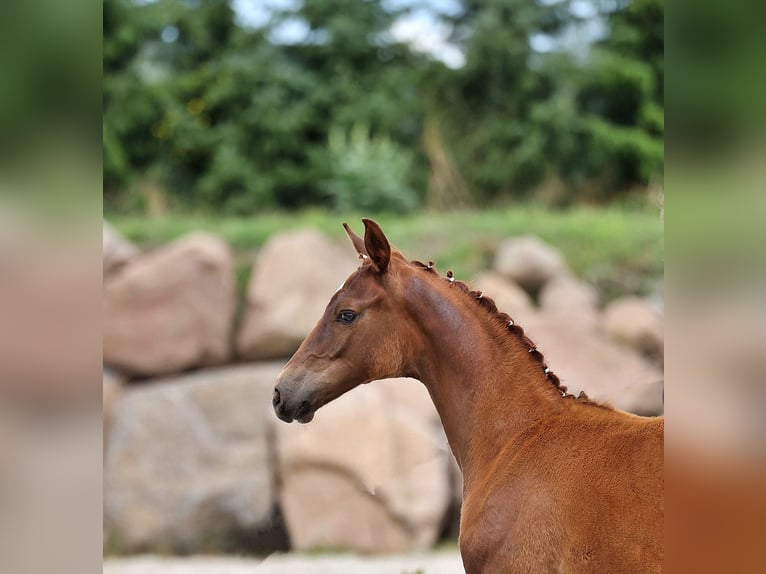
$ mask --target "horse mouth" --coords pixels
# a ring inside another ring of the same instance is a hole
[[[289,412],[285,410],[283,405],[275,404],[275,410],[278,418],[285,422],[289,423],[296,421],[302,424],[308,423],[314,418],[315,410],[311,402],[306,400],[301,402],[298,407],[294,412]]]
[[[302,424],[305,424],[309,422],[313,419],[315,411],[310,401],[304,400],[299,404],[298,409],[294,412],[293,417],[295,420]]]
[[[312,410],[307,413],[300,416],[296,416],[295,419],[298,422],[302,424],[306,424],[312,421],[314,417],[315,412]]]

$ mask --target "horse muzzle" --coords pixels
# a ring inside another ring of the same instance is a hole
[[[313,402],[305,393],[293,391],[278,382],[274,389],[272,403],[276,414],[279,419],[285,422],[290,423],[295,420],[304,424],[309,422],[314,418],[315,408]]]

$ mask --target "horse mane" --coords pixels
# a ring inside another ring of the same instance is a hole
[[[523,328],[514,321],[507,313],[499,311],[492,298],[483,295],[481,291],[470,289],[464,282],[456,280],[452,271],[447,271],[445,279],[450,282],[450,287],[456,288],[467,296],[480,307],[487,311],[492,318],[502,324],[506,330],[518,339],[527,349],[530,355],[540,366],[546,378],[555,388],[560,396],[565,399],[573,399],[580,403],[609,408],[604,405],[591,401],[583,390],[576,396],[567,392],[567,387],[562,385],[559,377],[552,372],[545,361],[544,357],[535,344],[524,332]],[[436,274],[433,261],[429,261],[428,264],[413,259],[410,263],[430,273]]]

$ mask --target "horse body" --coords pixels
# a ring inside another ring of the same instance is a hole
[[[491,300],[453,280],[439,277],[430,265],[408,261],[391,247],[377,224],[367,219],[364,241],[346,228],[364,263],[332,298],[322,318],[284,369],[275,387],[274,407],[281,420],[309,422],[317,409],[357,385],[381,378],[407,376],[419,379],[429,391],[465,480],[460,535],[461,552],[467,573],[550,572],[660,572],[663,555],[663,419],[639,417],[566,394],[532,342],[508,316],[498,312]]]
[[[571,408],[540,421],[508,442],[489,465],[484,465],[466,477],[461,523],[461,548],[467,572],[660,572],[663,555],[663,483],[662,458],[655,455],[662,450],[662,421],[634,421],[623,413],[604,410],[584,416],[574,411],[591,407],[572,404]]]

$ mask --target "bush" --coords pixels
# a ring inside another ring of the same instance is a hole
[[[413,160],[411,153],[385,136],[372,137],[367,126],[357,123],[348,134],[338,129],[331,130],[329,138],[330,178],[322,183],[322,188],[330,200],[333,208],[339,211],[403,212],[409,211],[420,203],[420,199],[410,184],[410,180]]]

